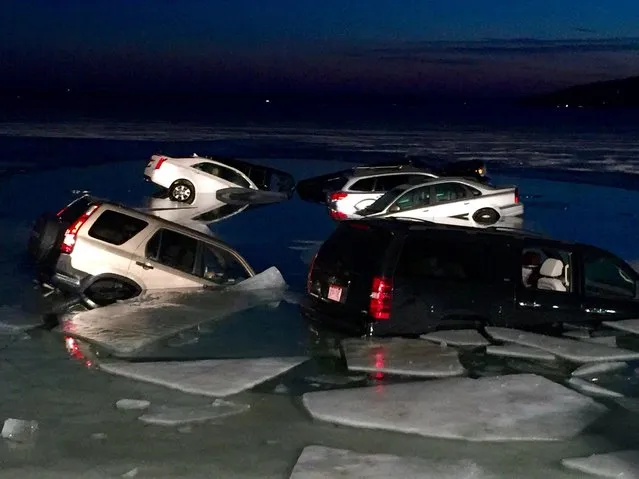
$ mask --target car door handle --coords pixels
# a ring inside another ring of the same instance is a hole
[[[144,269],[147,270],[154,269],[154,268],[151,264],[143,262],[137,261],[136,260],[136,265],[140,266]]]
[[[519,305],[523,307],[532,308],[537,308],[541,307],[541,304],[538,303],[533,301],[534,302],[519,302]]]

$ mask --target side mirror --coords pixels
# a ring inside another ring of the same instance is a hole
[[[398,212],[400,211],[400,207],[397,205],[392,205],[388,210],[389,213],[393,213]]]

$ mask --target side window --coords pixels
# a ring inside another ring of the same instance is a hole
[[[196,274],[214,283],[227,285],[234,284],[250,277],[250,274],[234,255],[227,251],[210,244],[202,243],[202,255],[197,269]]]
[[[401,185],[409,183],[411,175],[405,174],[395,174],[393,175],[379,176],[376,181],[375,190],[377,192],[384,192],[389,191],[394,188]]]
[[[567,250],[550,247],[543,245],[529,244],[522,250],[521,261],[521,280],[524,287],[528,289],[533,289],[563,292],[570,292],[574,290],[572,275],[572,253]]]
[[[375,182],[376,178],[366,178],[357,181],[348,189],[352,191],[365,192],[370,192],[374,191]]]
[[[602,254],[592,253],[587,253],[584,258],[584,279],[585,287],[584,291],[587,296],[617,298],[634,298],[636,294],[636,275],[626,266],[614,257]]]
[[[505,245],[478,241],[467,242],[463,241],[433,240],[427,236],[411,235],[406,240],[403,246],[399,263],[396,270],[396,275],[404,278],[415,279],[425,279],[447,281],[451,280],[486,284],[503,282],[505,276],[502,263],[496,262],[493,258],[504,258],[509,256]]]
[[[454,201],[466,198],[468,195],[467,191],[462,184],[456,183],[450,182],[452,183],[443,183],[434,185],[434,202],[436,203]]]
[[[162,264],[193,275],[194,269],[198,240],[173,231],[165,229],[161,229],[147,242],[146,256]]]
[[[108,210],[102,213],[88,231],[90,237],[115,245],[122,245],[139,233],[149,224],[146,221],[117,212]]]
[[[464,185],[465,188],[469,194],[468,196],[476,197],[481,196],[481,192],[478,190],[474,188],[467,185]]]
[[[194,165],[193,167],[202,171],[238,185],[248,188],[250,187],[250,183],[242,176],[233,170],[224,166],[206,162],[205,162]]]
[[[425,186],[416,188],[405,193],[398,198],[395,203],[399,208],[400,211],[423,207],[430,205],[430,186]]]

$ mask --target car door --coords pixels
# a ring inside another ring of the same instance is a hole
[[[468,219],[470,204],[471,200],[469,191],[463,184],[456,182],[445,182],[436,184],[432,186],[431,206],[426,219],[434,220],[438,218],[451,218]]]
[[[432,189],[430,185],[425,185],[413,188],[400,195],[386,210],[385,217],[427,219],[430,214],[429,211],[431,204],[431,195]]]
[[[540,326],[554,323],[571,322],[580,322],[583,318],[578,284],[574,266],[576,262],[574,250],[567,246],[559,246],[555,243],[534,239],[527,239],[519,243],[518,251],[513,264],[513,275],[516,279],[516,295],[511,327],[526,326]],[[554,260],[562,261],[563,269],[561,277],[555,278],[563,284],[564,290],[539,289],[541,273],[545,260]],[[534,261],[530,261],[529,257],[535,257]]]
[[[586,321],[610,321],[635,318],[639,317],[639,301],[637,297],[637,285],[638,275],[632,268],[620,259],[610,253],[594,248],[586,248],[581,250],[579,256],[580,264],[582,296],[581,307]]]
[[[238,186],[243,187],[250,188],[251,183],[237,173],[226,166],[210,162],[204,162],[193,165],[194,170],[196,174],[196,190],[201,193],[214,193],[221,189]]]

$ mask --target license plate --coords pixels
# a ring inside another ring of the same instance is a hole
[[[327,297],[328,299],[333,301],[340,302],[341,300],[343,290],[342,287],[334,285],[330,285],[329,288]]]

